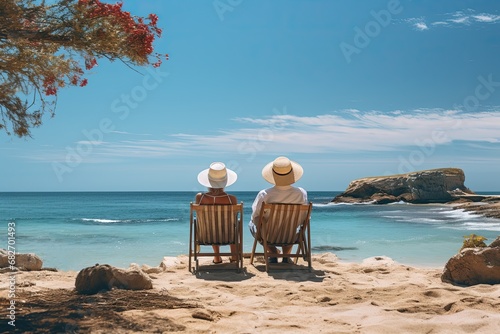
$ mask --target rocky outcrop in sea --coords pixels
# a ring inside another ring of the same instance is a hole
[[[376,204],[384,204],[393,202],[422,203],[446,203],[465,198],[469,200],[475,200],[476,194],[464,185],[465,177],[463,170],[456,168],[440,168],[438,169],[425,170],[410,173],[385,176],[367,177],[352,181],[344,192],[333,199],[332,202],[341,203],[361,203],[368,202]]]
[[[477,194],[465,186],[465,175],[462,169],[456,168],[438,168],[413,172],[405,174],[401,174],[360,178],[352,181],[344,192],[334,198],[331,202],[338,203],[363,203],[384,204],[398,202],[403,202],[417,204],[440,203],[452,203],[454,209],[460,209],[487,217],[500,218],[500,196],[489,196]]]

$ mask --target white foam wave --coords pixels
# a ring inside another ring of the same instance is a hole
[[[476,214],[472,212],[468,212],[463,209],[454,209],[456,210],[442,211],[441,213],[450,218],[461,220],[473,219],[477,219],[483,216]]]
[[[500,231],[500,223],[493,222],[489,222],[485,221],[487,222],[468,222],[463,224],[464,227],[468,230],[481,230],[496,231]]]
[[[482,231],[495,231],[500,232],[500,225],[479,224],[475,226],[456,225],[454,226],[442,226],[438,228],[443,228],[457,230],[477,231],[481,230]]]
[[[156,218],[142,219],[122,219],[118,220],[114,219],[90,218],[82,218],[80,219],[74,219],[76,220],[80,220],[86,222],[102,224],[116,224],[120,223],[124,224],[133,223],[141,224],[142,223],[163,222],[168,222],[179,221],[179,219],[177,218],[162,218],[154,219]]]
[[[402,222],[421,223],[442,223],[443,221],[442,219],[434,218],[414,217],[407,216],[393,215],[384,215],[383,218],[385,218]]]
[[[405,220],[409,222],[426,223],[442,223],[443,221],[439,219],[429,218],[413,218]]]
[[[332,203],[334,202],[326,203],[313,203],[313,207],[320,207],[339,206],[343,206],[362,205],[367,205],[374,204],[374,201],[370,202],[358,203],[344,203],[346,202],[338,203]]]
[[[147,219],[143,221],[145,222],[166,222],[179,221],[179,219],[177,218],[160,218],[156,219]]]
[[[80,219],[83,221],[89,222],[102,223],[115,223],[124,222],[121,220],[103,219],[102,219],[84,218]]]
[[[390,205],[399,205],[403,204],[407,205],[411,205],[412,204],[404,201],[399,201],[397,202],[392,202],[387,204]]]

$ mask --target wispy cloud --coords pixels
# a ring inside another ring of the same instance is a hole
[[[428,30],[432,27],[453,27],[468,26],[476,24],[491,24],[500,23],[500,15],[497,15],[489,13],[482,13],[478,14],[472,9],[468,9],[466,10],[445,14],[438,20],[433,20],[430,18],[411,18],[404,20],[404,21],[412,26],[415,30],[420,31]],[[431,22],[429,24],[425,23],[427,21]]]
[[[415,27],[416,29],[421,31],[426,30],[428,30],[429,29],[425,22],[417,22],[419,23],[415,23]]]
[[[482,14],[478,15],[474,15],[472,16],[475,20],[479,22],[483,22],[490,23],[495,22],[500,20],[500,15]]]
[[[130,135],[145,136],[149,136],[152,134],[142,133],[133,133],[121,131],[116,131],[117,130],[113,131],[110,131],[110,133],[125,135]]]
[[[490,111],[468,113],[457,110],[423,109],[408,111],[397,110],[390,112],[346,110],[313,116],[305,116],[282,114],[259,118],[234,118],[235,126],[230,129],[213,134],[189,134],[181,133],[154,140],[123,140],[112,142],[100,142],[92,147],[89,157],[85,157],[84,162],[91,163],[118,161],[129,159],[157,158],[206,154],[244,154],[250,151],[273,152],[320,153],[355,153],[391,151],[403,150],[428,143],[436,146],[452,144],[459,141],[463,143],[487,143],[498,145],[500,138],[497,124],[500,124],[500,107]],[[63,148],[58,150],[45,150],[29,156],[30,159],[56,161],[64,160],[67,153]],[[74,145],[91,144],[79,142]]]
[[[445,26],[449,24],[448,22],[440,21],[435,21],[437,22],[432,22],[431,25],[434,26],[441,26],[439,25]]]
[[[458,24],[468,24],[470,23],[470,19],[469,15],[461,11],[453,13],[452,14],[452,18],[447,19],[447,21]]]
[[[405,22],[406,22],[413,26],[414,29],[420,31],[428,30],[429,29],[423,18],[409,18],[411,19],[406,19]]]

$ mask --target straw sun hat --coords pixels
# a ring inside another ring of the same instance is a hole
[[[210,168],[204,170],[199,173],[197,179],[200,184],[209,188],[224,188],[233,184],[237,179],[237,174],[233,171],[227,168],[224,163],[220,162],[214,162],[210,164]]]
[[[287,157],[280,156],[273,161],[269,163],[263,168],[262,173],[263,178],[268,182],[275,185],[280,186],[290,185],[296,182],[302,177],[303,173],[303,168],[297,163],[288,159]]]

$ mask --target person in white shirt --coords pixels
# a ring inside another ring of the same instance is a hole
[[[261,239],[258,235],[257,228],[261,206],[263,202],[268,203],[283,203],[304,204],[308,204],[307,193],[303,188],[291,186],[303,176],[303,168],[297,163],[288,159],[287,157],[280,156],[265,166],[262,171],[262,175],[265,180],[273,185],[273,187],[261,190],[257,195],[252,205],[252,213],[249,225],[250,230],[254,238]],[[293,246],[282,246],[283,254],[290,254]],[[276,246],[269,246],[269,252],[278,253]],[[283,257],[283,263],[290,263],[289,257]],[[277,258],[272,257],[269,261],[271,263],[277,263]]]

